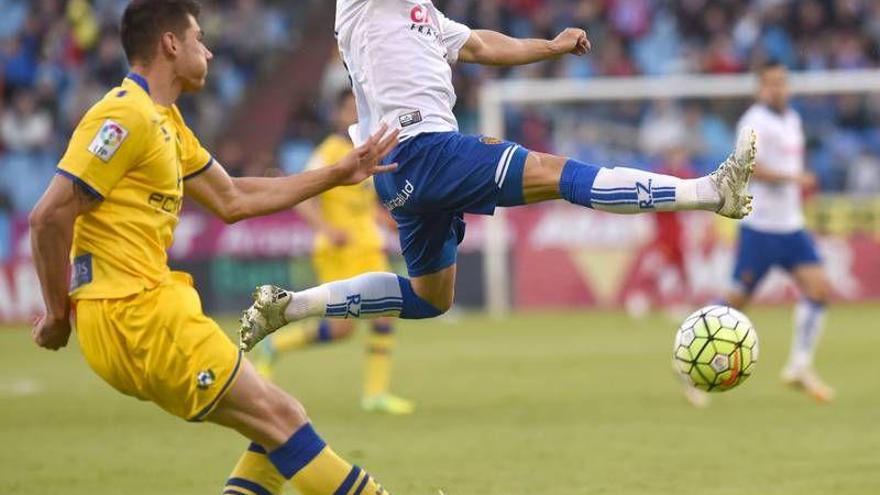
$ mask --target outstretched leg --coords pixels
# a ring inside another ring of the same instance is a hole
[[[454,295],[455,264],[437,272],[408,279],[391,273],[373,272],[344,280],[331,282],[298,292],[287,291],[271,285],[259,287],[255,295],[255,303],[242,315],[240,336],[242,349],[248,350],[267,335],[290,322],[311,318],[328,318],[345,319],[349,318],[370,319],[385,317],[398,317],[404,319],[423,319],[439,316],[451,307]]]
[[[530,152],[523,168],[522,197],[525,204],[561,198],[576,204],[599,210],[624,214],[664,211],[697,210],[713,211],[730,218],[743,218],[751,209],[751,198],[745,191],[754,166],[756,145],[754,132],[746,128],[739,136],[734,153],[710,175],[695,179],[685,179],[625,167],[603,168],[553,155]]]

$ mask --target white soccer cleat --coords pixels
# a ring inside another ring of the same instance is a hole
[[[783,371],[781,377],[783,383],[796,389],[801,390],[820,403],[828,403],[832,401],[835,394],[833,389],[822,380],[812,368],[804,368],[786,367]]]
[[[754,129],[746,127],[739,133],[734,151],[709,177],[721,199],[721,204],[716,211],[719,215],[735,219],[742,219],[752,211],[752,197],[747,191],[749,180],[754,171],[756,154],[756,142],[757,138]]]
[[[245,351],[249,351],[265,337],[288,323],[284,313],[292,298],[291,293],[272,285],[265,285],[256,288],[253,294],[254,303],[248,309],[244,311],[240,320],[240,348]]]

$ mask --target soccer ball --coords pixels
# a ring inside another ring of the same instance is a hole
[[[674,366],[687,382],[700,389],[711,392],[725,391],[735,387],[747,379],[753,373],[759,352],[758,336],[751,321],[741,311],[725,306],[715,305],[702,308],[688,316],[677,332],[674,347]]]

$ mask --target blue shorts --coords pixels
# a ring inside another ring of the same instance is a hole
[[[734,279],[747,293],[751,293],[760,281],[773,266],[780,266],[789,272],[798,267],[804,265],[817,264],[821,261],[812,236],[805,230],[781,234],[761,232],[742,225],[740,232],[736,263],[734,273]]]
[[[398,224],[401,247],[410,276],[419,276],[437,272],[456,263],[457,245],[463,240],[465,230],[464,213],[492,215],[496,206],[512,206],[523,204],[522,175],[528,151],[516,144],[485,137],[464,135],[455,132],[421,134],[404,141],[385,159],[384,163],[397,163],[399,167],[395,172],[375,176],[374,181],[378,195]]]

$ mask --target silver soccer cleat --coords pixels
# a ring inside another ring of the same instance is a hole
[[[240,320],[240,328],[239,332],[240,342],[240,348],[245,351],[249,351],[265,337],[288,323],[285,317],[285,311],[292,298],[291,293],[272,285],[265,285],[256,288],[253,294],[254,303],[248,309],[244,311]]]
[[[757,138],[754,129],[746,127],[739,133],[734,151],[709,177],[721,198],[721,204],[716,211],[719,215],[735,219],[742,219],[752,211],[752,197],[747,191],[749,180],[754,171],[756,152],[756,142]]]

